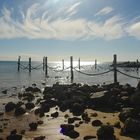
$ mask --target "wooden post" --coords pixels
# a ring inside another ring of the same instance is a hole
[[[70,63],[71,73],[71,83],[73,83],[73,77],[74,79],[73,70],[73,57],[71,55],[70,59]]]
[[[45,68],[45,57],[43,57],[43,72]]]
[[[114,83],[117,83],[117,55],[115,53],[114,58],[113,64],[114,68]]]
[[[137,73],[139,69],[139,63],[138,58],[136,62],[137,68]]]
[[[31,71],[31,56],[29,59],[29,74]]]
[[[47,57],[45,57],[45,77],[49,76],[48,75],[48,66]]]
[[[18,71],[20,71],[20,61],[21,57],[19,55],[18,60]]]
[[[64,71],[64,59],[62,59],[62,68]]]
[[[95,71],[97,68],[97,60],[95,58]]]
[[[81,69],[80,64],[80,57],[78,61],[79,71]]]

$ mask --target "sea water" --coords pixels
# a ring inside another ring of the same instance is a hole
[[[29,74],[28,66],[28,62],[25,61],[20,63],[22,66],[19,72],[17,69],[17,62],[15,61],[0,61],[0,88],[1,90],[13,87],[18,87],[29,86],[35,83],[40,86],[42,85],[40,84],[52,85],[57,82],[61,84],[70,84],[71,82],[71,72],[69,66],[70,66],[70,62],[65,62],[64,72],[62,69],[62,62],[54,62],[48,63],[48,76],[46,79],[45,75],[45,71],[43,71],[43,69],[42,62],[32,62],[32,66],[33,70]],[[103,75],[95,76],[89,76],[78,72],[79,68],[78,67],[78,62],[74,62],[73,67],[77,70],[74,70],[74,78],[73,82],[80,83],[85,83],[90,85],[97,84],[102,84],[104,83],[108,84],[113,82],[114,80],[114,75],[113,71],[110,72]],[[81,71],[88,74],[92,74],[101,73],[112,69],[110,66],[111,63],[100,63],[97,65],[97,69],[96,70],[93,62],[81,62],[81,67],[80,71]],[[121,84],[125,84],[127,83],[133,85],[131,86],[136,86],[139,80],[137,79],[131,78],[126,76],[119,73],[117,75],[118,80]],[[138,71],[134,68],[119,68],[119,70],[129,75],[133,76],[140,77],[140,71]]]

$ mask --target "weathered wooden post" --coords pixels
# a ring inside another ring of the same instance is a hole
[[[95,71],[97,68],[97,60],[95,58]]]
[[[21,56],[19,56],[18,59],[18,71],[20,71],[20,62]]]
[[[62,59],[62,68],[64,71],[64,59]]]
[[[78,61],[79,71],[81,69],[80,62],[80,57]]]
[[[136,64],[137,68],[137,73],[139,70],[139,62],[137,58]]]
[[[45,77],[49,76],[48,75],[48,66],[47,57],[45,57]]]
[[[73,83],[73,77],[74,79],[73,70],[73,57],[71,55],[70,59],[70,63],[71,73],[71,83]]]
[[[114,83],[117,83],[117,55],[115,53],[114,58],[113,64],[114,68]]]
[[[43,72],[45,68],[45,55],[43,58]]]
[[[31,56],[29,59],[29,74],[31,71]]]

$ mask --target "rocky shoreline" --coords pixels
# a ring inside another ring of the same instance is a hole
[[[23,139],[43,140],[47,139],[52,140],[54,139],[59,140],[66,140],[71,139],[82,140],[91,140],[95,139],[102,140],[117,140],[126,139],[130,140],[135,138],[140,140],[140,132],[139,134],[140,126],[140,82],[136,88],[128,84],[124,85],[121,85],[118,83],[106,85],[94,85],[90,86],[85,84],[83,85],[74,83],[70,85],[61,85],[57,83],[50,87],[46,86],[43,93],[34,83],[32,87],[27,87],[23,93],[19,92],[14,101],[9,99],[5,100],[0,104],[3,109],[0,112],[0,140],[19,140]],[[49,129],[53,127],[53,131],[49,134],[43,130],[45,129]],[[49,122],[54,122],[49,125]]]

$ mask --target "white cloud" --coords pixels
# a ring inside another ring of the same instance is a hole
[[[95,14],[95,16],[104,15],[111,13],[114,9],[111,7],[106,7],[104,8]]]
[[[138,39],[140,39],[140,22],[138,22],[131,25],[131,26],[127,28],[127,33],[128,31],[129,35],[134,37]]]
[[[61,14],[56,16],[55,14],[48,11],[47,10],[43,12],[38,16],[39,11],[41,7],[37,4],[33,4],[31,7],[30,6],[24,14],[21,10],[21,15],[22,19],[20,22],[17,18],[16,20],[12,18],[12,12],[5,8],[3,10],[3,14],[0,18],[0,39],[22,38],[37,39],[48,39],[69,40],[83,39],[84,40],[97,38],[101,38],[105,40],[109,40],[118,39],[126,35],[126,28],[128,28],[124,23],[122,18],[119,16],[114,16],[104,20],[105,21],[99,22],[95,20],[87,20],[83,18],[77,18],[75,19],[71,17],[71,13],[77,11],[78,6],[82,3],[78,2],[70,7],[68,9],[63,16]],[[127,31],[132,36],[136,36],[134,37],[140,38],[140,24],[138,21],[138,23],[131,25]],[[57,9],[60,13],[65,10],[61,8]],[[66,7],[63,8],[66,9]],[[104,11],[106,10],[101,10]]]

